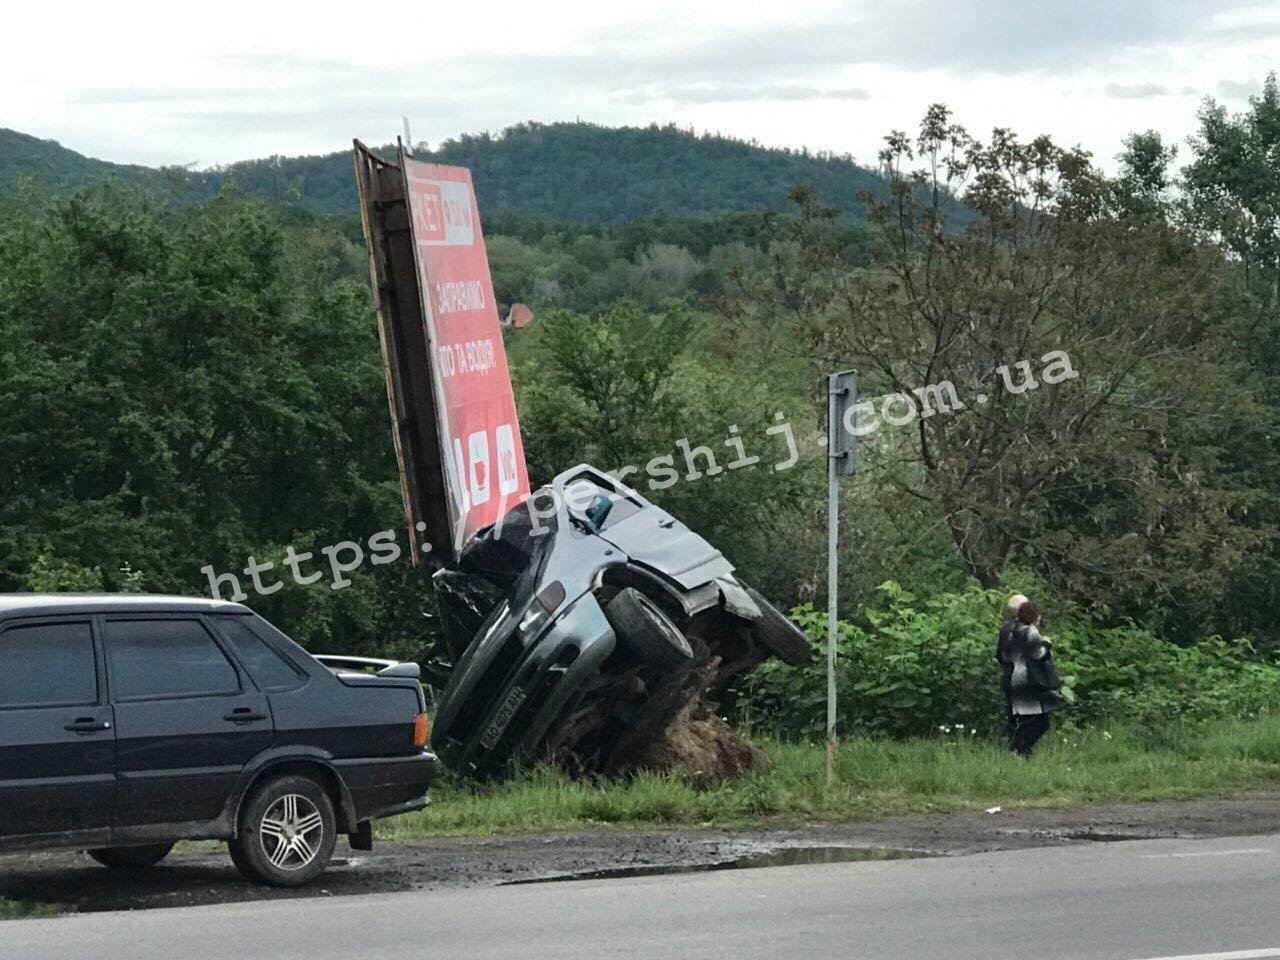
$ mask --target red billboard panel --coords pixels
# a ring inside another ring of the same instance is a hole
[[[529,495],[529,484],[514,397],[473,186],[468,169],[418,162],[402,156],[420,294],[436,394],[435,401],[450,520],[455,547],[484,526],[494,523]]]

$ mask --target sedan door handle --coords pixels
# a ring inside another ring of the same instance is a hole
[[[92,718],[81,718],[65,726],[64,729],[69,732],[86,733],[105,731],[111,728],[110,722],[96,720]]]
[[[264,714],[252,712],[249,708],[240,708],[223,717],[225,721],[237,723],[246,723],[262,721],[269,718]]]

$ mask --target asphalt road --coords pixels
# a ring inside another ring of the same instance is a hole
[[[1280,956],[1280,835],[1224,839],[1112,842],[942,858],[725,871],[700,874],[245,903],[5,922],[0,928],[0,952],[5,958],[123,960],[182,957],[191,960],[370,960],[441,957],[583,960],[614,956],[632,958],[878,958],[941,957],[950,960],[1016,958],[1137,960],[1189,957],[1229,960]]]

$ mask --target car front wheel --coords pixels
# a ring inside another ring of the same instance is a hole
[[[606,617],[624,644],[642,659],[666,671],[677,669],[692,660],[694,655],[688,640],[680,630],[652,600],[634,588],[624,588],[605,607]]]
[[[323,871],[331,858],[336,840],[336,828],[333,804],[324,788],[307,776],[287,775],[270,779],[254,790],[242,807],[238,837],[228,844],[233,863],[250,879],[270,886],[295,887],[311,881]]]

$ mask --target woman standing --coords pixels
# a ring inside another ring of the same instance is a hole
[[[1053,659],[1051,643],[1039,633],[1041,610],[1035,603],[1028,601],[1020,606],[1008,645],[1010,664],[1010,705],[1013,718],[1011,749],[1020,756],[1028,756],[1037,742],[1049,728],[1049,715],[1065,704],[1058,692],[1061,686]]]
[[[1005,704],[1005,719],[1006,735],[1011,738],[1015,730],[1015,718],[1012,707],[1011,692],[1011,680],[1013,667],[1012,658],[1012,647],[1014,634],[1018,626],[1017,615],[1022,606],[1028,602],[1028,598],[1021,594],[1014,594],[1008,601],[1005,610],[1004,620],[999,630],[996,648],[996,659],[1001,669],[1001,689]]]

